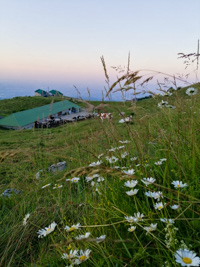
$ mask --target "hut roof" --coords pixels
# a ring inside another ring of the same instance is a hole
[[[50,104],[35,108],[26,110],[24,111],[14,113],[0,120],[0,124],[1,126],[14,127],[22,127],[29,124],[33,123],[39,119],[40,120],[44,118],[46,118],[51,115],[57,114],[57,113],[68,109],[73,107],[76,108],[80,108],[79,106],[67,100],[63,101],[57,102],[56,103]]]

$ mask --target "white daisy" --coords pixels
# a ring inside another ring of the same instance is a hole
[[[125,148],[125,146],[123,145],[116,148],[118,150]]]
[[[90,232],[86,232],[86,234],[84,235],[80,235],[74,238],[76,238],[76,240],[82,240],[86,239],[90,236]]]
[[[79,183],[77,182],[81,179],[78,177],[73,177],[71,180],[72,183]]]
[[[147,191],[149,192],[145,192],[145,195],[149,197],[153,198],[157,200],[160,200],[160,198],[163,198],[162,192],[158,191],[159,192],[155,192]]]
[[[182,181],[180,181],[176,180],[178,181],[174,181],[170,184],[173,184],[175,188],[183,188],[188,186],[187,183],[183,184]]]
[[[131,232],[135,231],[136,227],[137,226],[130,226],[132,227],[128,228],[128,231]]]
[[[98,155],[98,159],[99,159],[105,154],[101,153],[103,154]]]
[[[196,253],[193,252],[188,250],[189,249],[180,249],[178,250],[177,250],[175,254],[174,253],[176,260],[176,262],[181,264],[181,266],[199,266],[200,264],[200,258],[198,257],[196,257]]]
[[[135,222],[135,218],[132,216],[125,216],[125,219],[130,223],[131,223]]]
[[[114,156],[110,158],[108,157],[106,157],[106,160],[110,162],[108,163],[114,163],[118,161],[119,159]]]
[[[171,208],[175,210],[180,208],[180,205],[174,205],[170,206]]]
[[[187,95],[194,95],[198,93],[198,89],[191,87],[187,89],[186,92]]]
[[[125,144],[130,143],[130,141],[126,140],[124,141],[119,141],[120,143]]]
[[[27,213],[24,218],[23,221],[23,223],[24,227],[27,223],[27,221],[30,216],[30,215],[31,214]]]
[[[99,165],[103,163],[102,162],[101,160],[99,161],[90,163],[89,166],[90,167],[94,167]]]
[[[86,182],[89,182],[95,178],[93,177],[85,177]]]
[[[132,157],[134,158],[130,158],[130,161],[135,161],[139,158],[136,157]]]
[[[66,226],[65,227],[64,229],[68,232],[75,231],[73,230],[78,230],[80,226],[80,223],[79,223],[75,225],[70,226],[72,227]]]
[[[53,188],[53,189],[62,188],[63,186],[64,185],[55,184]]]
[[[138,213],[134,213],[134,222],[142,221],[144,219],[141,219],[145,216],[139,212]]]
[[[105,179],[103,177],[99,177],[97,180],[97,182],[103,182]]]
[[[128,191],[125,193],[130,196],[136,195],[139,189],[136,189]]]
[[[168,224],[174,224],[175,220],[174,222],[174,219],[162,218],[161,219],[160,217],[160,221]]]
[[[125,153],[121,154],[121,158],[126,158],[124,157],[128,156],[129,153],[127,152],[123,152]]]
[[[163,100],[159,103],[158,102],[158,107],[160,107],[161,108],[166,106],[167,104],[168,106],[168,102]]]
[[[42,238],[54,231],[57,224],[54,222],[52,223],[47,227],[45,227],[45,228],[40,230],[37,232],[38,236],[38,238]]]
[[[136,180],[130,180],[132,181],[128,181],[124,183],[124,186],[131,188],[133,188],[137,185],[138,181]]]
[[[123,171],[126,175],[134,175],[135,173],[134,169],[129,169],[131,170]]]
[[[64,252],[61,258],[63,259],[67,259],[70,260],[75,258],[77,256],[78,252],[78,250],[73,250],[75,251],[71,250],[70,250],[69,254],[65,253]]]
[[[107,150],[110,152],[115,152],[117,148],[112,148]]]
[[[160,203],[156,203],[154,206],[154,208],[159,210],[163,209],[164,206],[162,202],[158,202]]]
[[[150,224],[150,226],[148,227],[144,227],[144,230],[148,231],[146,232],[151,232],[156,230],[157,228],[157,223],[155,224]]]
[[[95,241],[98,243],[99,243],[105,240],[106,236],[107,235],[102,235],[99,237],[97,237]]]
[[[51,185],[51,183],[47,184],[43,186],[42,185],[42,189],[47,187]]]
[[[157,180],[151,177],[149,178],[143,178],[141,181],[147,186],[155,182]]]
[[[84,250],[86,251],[80,250],[80,256],[79,254],[78,259],[77,258],[74,262],[75,265],[78,265],[84,262],[89,259],[89,257],[91,252],[92,251],[88,249]]]

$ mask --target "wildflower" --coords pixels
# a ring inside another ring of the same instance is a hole
[[[123,145],[116,148],[118,150],[125,148],[125,146]]]
[[[79,254],[78,259],[77,258],[74,262],[75,265],[78,265],[86,261],[86,259],[87,261],[90,255],[91,251],[92,250],[86,249],[85,251],[81,250],[80,251],[80,256]]]
[[[176,180],[178,181],[174,181],[170,184],[173,184],[175,188],[183,188],[188,186],[187,183],[183,184],[182,181],[180,181]]]
[[[65,180],[68,181],[69,181],[73,183],[79,183],[77,182],[81,179],[78,177],[73,177],[75,178],[67,179]]]
[[[89,166],[90,167],[94,167],[99,165],[103,163],[102,162],[101,160],[99,161],[90,163]]]
[[[157,200],[160,200],[160,198],[163,198],[162,192],[158,191],[159,192],[155,192],[147,191],[149,192],[145,192],[145,195],[149,197],[151,197]]]
[[[131,188],[133,188],[137,185],[138,181],[136,180],[130,180],[132,181],[128,181],[124,183],[124,186]]]
[[[125,193],[130,196],[136,195],[139,189],[136,189],[128,191]]]
[[[194,95],[198,93],[198,90],[195,88],[191,87],[187,89],[186,92],[187,95]]]
[[[178,250],[177,250],[175,254],[176,262],[181,264],[181,266],[199,266],[200,264],[200,258],[198,257],[196,257],[196,253],[193,252],[188,250],[189,249],[180,249]]]
[[[131,170],[123,171],[126,175],[131,175],[135,174],[135,173],[134,169],[129,169]]]
[[[144,227],[144,230],[148,231],[146,232],[151,232],[156,230],[157,226],[157,222],[156,224],[150,224],[150,226],[148,227]]]
[[[115,152],[117,148],[112,148],[107,150],[110,152]]]
[[[125,144],[130,143],[130,141],[126,140],[124,141],[119,141],[120,143]]]
[[[151,177],[149,178],[143,178],[141,181],[147,186],[155,182],[157,180]]]
[[[156,203],[154,206],[154,208],[159,210],[163,209],[164,206],[162,202],[158,202],[160,203]]]
[[[98,155],[98,159],[99,159],[105,154],[101,153],[103,154]]]
[[[161,108],[166,106],[167,104],[168,106],[168,102],[163,100],[159,103],[158,102],[158,107],[160,107]]]
[[[132,157],[134,158],[130,158],[130,161],[136,161],[137,159],[137,157]]]
[[[127,152],[123,152],[125,153],[121,154],[121,158],[125,158],[129,153]]]
[[[89,181],[93,180],[94,177],[85,177],[86,182],[91,182]]]
[[[73,183],[77,183],[80,179],[79,177],[75,177],[71,179],[72,184]]]
[[[136,222],[144,220],[142,218],[145,216],[139,212],[138,213],[134,213],[134,217],[135,215],[134,220]]]
[[[62,188],[63,186],[64,185],[54,184],[56,185],[52,188],[54,189],[58,188]]]
[[[136,167],[139,167],[140,165],[141,164],[137,164]]]
[[[132,227],[128,228],[128,231],[131,232],[135,231],[136,227],[137,226],[130,226]]]
[[[181,205],[174,205],[170,206],[170,207],[175,210],[181,207],[179,206]]]
[[[125,219],[130,223],[131,223],[135,222],[135,218],[132,216],[125,216]]]
[[[82,240],[86,239],[90,236],[90,232],[86,232],[86,234],[84,235],[80,235],[76,237],[76,240]]]
[[[65,230],[68,232],[75,231],[73,230],[78,230],[80,226],[80,223],[79,223],[75,225],[70,226],[72,227],[66,226],[65,225]]]
[[[103,177],[99,177],[97,180],[97,182],[101,182],[105,180]]]
[[[27,213],[24,218],[23,221],[23,223],[24,227],[27,223],[27,221],[30,216],[30,215],[31,214]]]
[[[65,253],[64,252],[62,257],[60,258],[65,259],[66,259],[70,260],[75,258],[76,256],[77,258],[78,250],[73,250],[75,251],[71,250],[70,250],[69,254]]]
[[[174,224],[174,220],[172,219],[165,218],[161,218],[160,221],[168,224]]]
[[[52,223],[47,227],[45,227],[45,228],[40,230],[37,232],[38,236],[38,238],[42,238],[54,231],[57,224],[54,222]]]
[[[47,187],[51,185],[51,183],[47,184],[43,186],[42,185],[42,189]]]
[[[117,158],[113,156],[113,157],[110,158],[108,157],[105,158],[110,162],[108,163],[114,163],[119,160],[117,159],[119,158]]]
[[[97,237],[95,241],[98,243],[99,243],[105,240],[106,236],[107,235],[102,235],[99,237]]]

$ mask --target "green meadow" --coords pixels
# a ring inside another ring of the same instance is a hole
[[[70,266],[76,265],[101,267],[140,266],[181,266],[176,261],[176,252],[180,249],[192,250],[199,255],[200,241],[200,144],[200,83],[191,86],[197,89],[197,94],[191,95],[186,94],[187,87],[173,92],[172,96],[157,96],[136,102],[106,102],[105,111],[112,113],[114,119],[102,121],[97,117],[83,121],[65,124],[56,128],[24,130],[10,130],[0,129],[0,195],[7,189],[12,188],[22,191],[18,194],[13,194],[9,197],[0,196],[0,266],[11,267],[21,266],[44,267]],[[20,97],[0,101],[0,116],[50,103],[51,99],[38,97]],[[49,172],[48,167],[64,160],[68,166],[64,171]],[[118,121],[128,116],[133,116],[130,122],[120,123]],[[176,108],[164,106],[158,107],[162,100]],[[89,102],[96,107],[102,102]],[[87,104],[74,100],[83,107]],[[37,180],[36,175],[41,169],[40,176]],[[182,261],[191,259],[186,255]],[[126,112],[123,118],[119,112]]]

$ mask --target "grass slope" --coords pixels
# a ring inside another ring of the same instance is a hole
[[[199,102],[200,94],[189,96],[185,95],[186,87],[176,92],[170,97],[160,97],[143,100],[132,106],[131,103],[110,103],[106,110],[113,113],[114,120],[101,122],[97,118],[76,123],[64,125],[58,128],[15,131],[0,130],[0,159],[1,193],[7,188],[15,188],[23,191],[21,195],[14,195],[10,198],[0,197],[0,219],[1,223],[0,234],[0,266],[65,266],[70,264],[69,260],[60,258],[65,253],[70,253],[71,249],[88,249],[92,251],[88,260],[81,264],[85,266],[178,266],[175,261],[174,253],[181,247],[186,247],[199,255],[199,245],[200,241],[199,230],[200,225],[199,220],[200,211],[199,198],[200,154],[199,143],[200,109]],[[43,172],[40,179],[35,179],[35,174],[41,169],[45,170],[49,165],[66,160],[68,167],[66,171],[55,173]],[[38,238],[37,231],[50,225],[54,220],[57,224],[55,230],[42,239]],[[128,115],[134,113],[133,122],[129,124],[119,124],[119,111],[123,111]],[[140,190],[133,197],[126,194],[132,188],[125,187],[124,183],[129,180],[137,180],[136,188]],[[157,105],[162,100],[166,100],[177,108],[171,109],[164,107],[160,109]],[[144,214],[143,220],[128,221],[125,216],[134,216],[139,212]],[[70,226],[77,223],[81,223],[81,229],[69,232],[64,229],[66,225]],[[187,187],[176,189],[171,183],[177,180],[187,183]],[[141,180],[145,177],[152,177],[157,180],[147,187]],[[155,192],[162,192],[163,197],[152,198],[145,195],[148,191]],[[91,233],[88,239],[79,241],[74,237],[87,232]],[[160,221],[161,218],[174,219],[175,224],[168,224]],[[95,242],[96,238],[102,235],[106,235],[105,241],[101,243]],[[27,224],[23,226],[23,219],[27,213],[30,213]],[[97,162],[102,159],[102,164],[90,167],[90,162]],[[79,181],[75,183],[66,180],[75,177],[80,177]],[[133,175],[125,175],[124,171],[134,169]],[[158,228],[153,232],[148,227],[152,224]],[[130,226],[136,226],[135,232],[128,232]],[[104,179],[93,178],[94,174],[99,174]],[[174,204],[180,207],[175,210],[171,208]],[[87,182],[86,177],[92,177],[92,181]],[[123,144],[118,141],[131,141]],[[42,188],[45,184],[51,184],[47,187]],[[158,203],[159,209],[154,207]],[[92,103],[97,106],[99,102]]]

